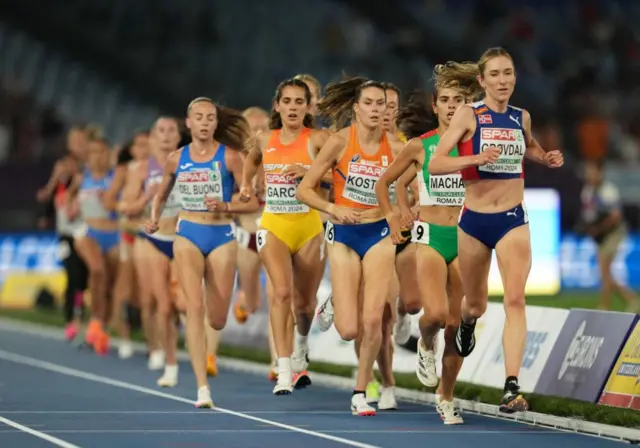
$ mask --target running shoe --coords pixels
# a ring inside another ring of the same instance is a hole
[[[106,331],[101,331],[95,338],[93,346],[95,353],[101,356],[106,356],[109,351],[109,335]]]
[[[203,386],[198,389],[197,396],[197,400],[195,404],[195,408],[208,409],[214,408],[214,404],[211,398],[210,390],[208,386]]]
[[[440,400],[436,408],[441,417],[445,425],[450,425],[463,424],[464,422],[461,416],[457,410],[456,410],[453,401]]]
[[[68,342],[72,342],[78,334],[79,330],[78,326],[73,322],[71,322],[65,327],[64,334],[65,338]]]
[[[475,334],[474,335],[475,330],[476,322],[472,324],[467,324],[461,321],[460,325],[456,330],[455,341],[455,345],[456,351],[460,357],[468,357],[473,351],[475,347],[476,343]]]
[[[427,350],[424,346],[422,338],[418,340],[417,358],[416,363],[416,373],[417,377],[422,384],[427,387],[435,387],[438,383],[439,380],[436,369],[436,359],[434,350]]]
[[[133,356],[135,351],[133,345],[131,341],[122,341],[119,345],[118,350],[118,354],[119,358],[125,360],[130,358]]]
[[[318,326],[321,332],[326,332],[333,325],[334,317],[334,310],[332,300],[332,293],[327,298],[323,303],[320,308],[317,314],[317,318]]]
[[[150,352],[148,360],[148,369],[154,371],[158,371],[163,369],[165,364],[165,354],[163,350],[154,350]]]
[[[409,340],[411,336],[411,318],[409,314],[405,314],[404,316],[399,315],[393,329],[394,340],[397,345],[402,345],[406,344]]]
[[[381,386],[378,381],[374,379],[374,380],[368,383],[365,390],[365,395],[367,403],[378,403],[380,399],[381,395]]]
[[[304,389],[312,384],[309,374],[306,370],[299,373],[294,373],[292,382],[295,389]]]
[[[520,392],[520,387],[514,382],[510,382],[505,388],[504,394],[499,408],[500,412],[507,413],[524,412],[529,410],[529,405],[527,401]]]
[[[360,416],[376,416],[376,409],[367,403],[364,393],[358,393],[352,395],[351,404],[351,410],[353,415]]]
[[[215,356],[216,355],[210,354],[207,357],[207,375],[210,376],[217,376],[218,371],[217,364],[217,360]]]
[[[380,397],[378,403],[378,410],[395,410],[399,407],[395,395],[395,387],[391,386],[391,387],[381,387]]]
[[[165,388],[175,387],[178,383],[178,365],[165,365],[164,373],[157,381],[157,386]]]
[[[283,395],[290,395],[293,390],[293,374],[290,366],[283,366],[279,365],[278,368],[277,380],[273,390],[273,394],[278,396]]]
[[[244,324],[248,320],[249,314],[245,307],[241,305],[236,303],[234,306],[234,316],[236,320],[239,324]]]

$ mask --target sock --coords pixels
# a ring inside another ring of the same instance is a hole
[[[282,358],[278,358],[277,362],[278,372],[281,373],[287,374],[291,372],[291,359],[288,357],[280,357]]]
[[[475,326],[477,319],[474,317],[469,317],[471,318],[464,319],[463,317],[462,322],[465,326]]]
[[[505,381],[504,391],[507,392],[507,391],[518,392],[519,390],[518,378],[515,376],[508,376]]]
[[[171,365],[165,364],[165,374],[173,375],[177,375],[178,373],[178,365]]]
[[[298,352],[300,348],[304,347],[306,348],[307,346],[308,336],[304,335],[306,336],[300,335],[296,330],[294,340],[294,352]]]
[[[361,394],[365,395],[365,391],[353,390],[352,396],[353,395]]]

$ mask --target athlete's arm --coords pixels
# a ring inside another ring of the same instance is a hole
[[[117,165],[112,182],[109,189],[105,193],[102,200],[105,207],[107,211],[112,211],[116,210],[117,206],[117,197],[120,192],[126,183],[128,170],[128,166],[125,164],[120,164],[122,165]]]
[[[255,195],[251,194],[252,188],[252,184],[253,180],[256,175],[258,166],[262,163],[262,132],[258,132],[255,136],[248,139],[245,147],[246,157],[243,167],[242,178],[240,184],[240,199],[246,201],[250,200]]]
[[[141,186],[141,194],[134,200],[127,204],[125,213],[133,216],[141,213],[146,205],[151,201],[157,192],[157,187],[144,189],[144,182],[146,177],[147,169],[146,164],[142,163],[135,169],[135,173],[130,176],[134,176],[131,180]]]
[[[246,165],[246,156],[238,151],[233,150],[226,153],[226,157],[227,169],[230,171],[234,178],[235,183],[238,185],[243,181],[244,169],[244,165]],[[220,204],[222,210],[231,213],[252,213],[260,209],[260,207],[257,196],[253,195],[249,200],[250,201],[245,202],[232,198],[231,202],[227,202]],[[205,202],[209,208],[209,202],[205,197]],[[216,206],[215,209],[218,211]]]
[[[51,197],[64,173],[65,172],[64,159],[57,161],[54,166],[50,176],[49,180],[45,186],[38,191],[36,197],[39,202],[45,202]]]
[[[415,180],[417,172],[415,162],[400,176],[396,182],[396,196],[400,210],[402,215],[408,214],[413,204],[412,199],[415,204],[415,198],[418,193],[417,190],[417,181]],[[409,190],[412,195],[411,201],[409,197]]]
[[[304,203],[310,207],[325,213],[332,214],[333,205],[320,194],[315,189],[327,172],[332,169],[345,146],[345,140],[341,135],[334,134],[328,138],[326,142],[318,153],[306,174],[298,186],[296,195],[297,199]]]
[[[431,156],[428,168],[430,175],[442,175],[455,173],[463,169],[484,164],[484,154],[491,151],[490,149],[478,155],[462,156],[452,157],[449,155],[456,146],[469,132],[474,131],[475,122],[474,111],[471,107],[461,106],[455,113],[452,119],[449,127],[440,140],[433,155]],[[496,155],[493,161],[498,160]],[[497,153],[499,156],[499,149]]]
[[[532,127],[532,120],[529,112],[525,110],[522,111],[524,134],[526,145],[525,157],[528,159],[540,164],[550,167],[555,168],[562,166],[563,162],[563,157],[560,151],[556,150],[548,151],[548,152],[544,150],[533,136],[531,131]]]
[[[157,231],[157,223],[158,223],[163,210],[176,181],[176,171],[179,161],[182,149],[169,153],[165,166],[162,180],[152,203],[150,222],[147,229],[148,230],[155,225]]]
[[[405,145],[391,164],[384,172],[376,184],[375,191],[378,204],[388,221],[393,213],[392,206],[389,195],[389,188],[392,183],[402,176],[405,171],[411,167],[417,159],[417,157],[422,149],[422,143],[417,139],[413,139]],[[398,185],[396,185],[396,193],[399,193]]]

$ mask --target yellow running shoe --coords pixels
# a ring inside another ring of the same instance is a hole
[[[377,403],[380,399],[380,384],[377,380],[373,380],[367,384],[366,391],[366,399],[367,403]]]

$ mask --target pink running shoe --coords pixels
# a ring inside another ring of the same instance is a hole
[[[65,339],[70,342],[74,340],[77,335],[79,331],[77,326],[73,323],[74,322],[70,323],[66,326],[64,331]]]

